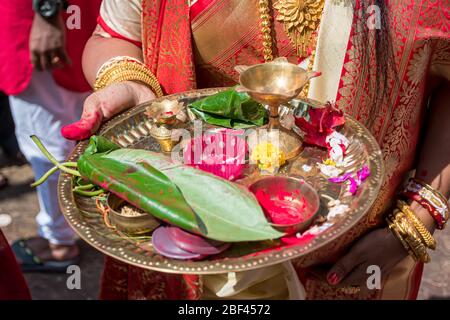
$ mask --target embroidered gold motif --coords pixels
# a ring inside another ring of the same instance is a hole
[[[279,13],[276,19],[284,24],[284,27],[290,39],[296,47],[298,55],[301,57],[306,57],[310,55],[312,50],[316,47],[317,36],[316,32],[319,27],[325,2],[324,0],[279,0],[274,5],[274,7]]]

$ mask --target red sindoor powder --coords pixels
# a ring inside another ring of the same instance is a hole
[[[255,195],[258,201],[264,210],[266,214],[270,219],[272,223],[280,225],[290,225],[300,223],[311,217],[306,210],[307,206],[307,200],[302,196],[300,196],[300,192],[297,190],[293,192],[283,191],[279,191],[275,196],[271,196],[264,191],[258,190]]]

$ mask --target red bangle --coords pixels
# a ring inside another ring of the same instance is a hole
[[[421,197],[418,193],[414,193],[409,191],[405,191],[400,194],[400,195],[407,199],[414,201],[415,201],[421,205],[422,207],[426,209],[433,218],[436,223],[438,229],[440,230],[444,229],[446,223],[441,215],[436,209],[433,205],[431,205],[428,201]]]
[[[406,198],[417,202],[428,211],[435,221],[438,229],[442,230],[444,228],[447,221],[449,217],[449,208],[448,203],[444,196],[441,193],[422,181],[417,179],[411,178],[405,186],[405,187],[401,194]]]

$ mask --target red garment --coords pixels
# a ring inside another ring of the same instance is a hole
[[[33,15],[31,0],[26,1],[0,1],[0,11],[2,14],[2,19],[0,19],[0,62],[0,90],[9,95],[15,95],[20,93],[27,87],[32,75],[32,66],[30,62],[30,57],[28,39],[32,25]]]
[[[0,300],[30,300],[31,298],[26,282],[15,259],[14,255],[8,243],[1,230],[0,231]]]
[[[86,80],[82,68],[82,56],[86,42],[88,41],[96,26],[96,21],[100,10],[101,0],[71,0],[70,4],[79,6],[81,10],[81,18],[80,29],[68,30],[66,25],[66,45],[67,51],[72,61],[71,65],[54,71],[53,74],[56,81],[59,85],[69,90],[79,92],[85,92],[93,90]],[[65,13],[63,16],[65,21],[71,16]]]
[[[9,95],[16,95],[21,93],[28,85],[31,79],[33,68],[30,61],[29,44],[29,37],[32,25],[34,14],[31,0],[22,0],[18,1],[0,1],[0,11],[2,15],[0,22],[0,61],[0,90]],[[54,78],[59,85],[71,91],[82,92],[90,91],[91,88],[85,79],[81,66],[81,59],[84,46],[94,30],[101,3],[101,0],[72,0],[69,4],[78,6],[80,10],[81,29],[68,30],[66,24],[67,48],[68,54],[72,61],[72,65],[54,71]],[[64,19],[66,22],[68,15],[64,13]]]

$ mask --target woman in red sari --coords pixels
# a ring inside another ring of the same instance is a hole
[[[31,298],[28,288],[22,273],[17,263],[14,255],[8,243],[1,230],[0,231],[0,300],[30,300]]]
[[[168,0],[121,1],[104,0],[97,30],[85,49],[84,66],[87,79],[94,85],[105,70],[120,62],[124,68],[141,60],[158,81],[165,95],[197,88],[235,85],[238,78],[233,66],[261,63],[277,56],[284,56],[309,68],[322,71],[322,77],[313,80],[304,95],[320,101],[336,101],[338,107],[367,125],[381,146],[386,164],[386,180],[377,200],[367,216],[349,232],[319,251],[292,262],[298,277],[304,285],[307,299],[413,299],[417,296],[423,264],[415,262],[384,222],[387,215],[392,212],[398,190],[405,176],[414,169],[415,175],[448,198],[450,194],[450,130],[445,129],[450,117],[450,64],[449,7],[446,1],[407,0],[403,1],[338,1],[286,0],[274,1],[200,0],[196,1]],[[142,270],[107,258],[103,279],[102,297],[106,299],[195,299],[217,297],[250,297],[279,298],[283,296],[281,291],[271,296],[260,286],[253,291],[261,294],[239,295],[246,290],[219,295],[224,286],[216,285],[222,280],[195,276],[177,276]],[[155,98],[161,88],[154,82],[123,78],[100,89],[86,100],[82,120],[63,129],[63,135],[70,139],[84,139],[96,131],[102,121],[127,108]],[[381,290],[366,290],[367,268],[370,264],[381,267],[383,282]],[[438,225],[421,203],[412,202],[410,208],[431,233]],[[238,283],[242,275],[238,272],[233,279]],[[256,288],[261,282],[249,281]],[[321,269],[327,270],[326,276],[321,276]]]

